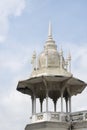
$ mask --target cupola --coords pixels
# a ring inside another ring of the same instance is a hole
[[[37,63],[36,61],[36,56],[35,59],[33,55],[32,58],[33,56],[33,70],[31,76],[31,77],[42,75],[59,75],[64,76],[62,75],[70,76],[72,75],[67,68],[71,68],[70,67],[68,63],[68,62],[67,60],[67,65],[65,59],[63,55],[63,51],[61,47],[61,50],[58,52],[56,43],[55,42],[53,39],[52,32],[52,26],[51,22],[49,22],[48,35],[48,37],[45,43],[43,52],[40,53],[37,59]],[[37,66],[37,68],[35,67],[34,69],[34,66]],[[70,61],[69,63],[72,61],[68,60]],[[36,62],[37,64],[35,65]]]

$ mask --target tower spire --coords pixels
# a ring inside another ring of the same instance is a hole
[[[46,41],[45,47],[45,51],[47,49],[52,49],[57,50],[57,44],[56,46],[54,39],[53,41],[52,32],[52,25],[50,21],[49,22],[48,35],[48,37]]]
[[[51,21],[49,21],[49,25],[48,34],[48,39],[53,39],[52,36],[52,26]]]

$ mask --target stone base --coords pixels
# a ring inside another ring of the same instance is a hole
[[[69,130],[70,126],[70,124],[66,122],[49,122],[45,121],[47,122],[42,122],[38,123],[28,124],[25,129],[26,130]]]
[[[80,122],[73,122],[71,126],[71,129],[74,130],[87,130],[87,121],[82,121]]]

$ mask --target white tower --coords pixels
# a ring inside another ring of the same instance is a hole
[[[71,57],[69,54],[67,64],[65,59],[65,57],[64,59],[62,48],[60,52],[57,51],[57,46],[54,41],[52,35],[52,26],[50,22],[49,24],[48,37],[46,42],[45,43],[43,52],[39,55],[39,57],[37,61],[38,67],[36,64],[36,55],[34,52],[33,61],[33,68],[32,73],[29,79],[22,81],[19,82],[17,88],[17,90],[25,94],[27,94],[31,96],[32,104],[32,113],[31,120],[30,124],[26,126],[25,130],[63,130],[74,129],[74,126],[77,130],[78,129],[77,125],[74,124],[77,123],[77,124],[81,121],[85,122],[87,119],[87,114],[86,110],[84,113],[84,111],[79,114],[78,112],[74,113],[72,113],[71,108],[71,97],[74,95],[76,95],[82,92],[86,86],[86,83],[76,78],[75,79],[71,73]],[[49,104],[47,103],[49,102],[48,98],[49,98],[53,100],[54,107],[54,111],[50,112],[48,108]],[[40,113],[37,113],[36,111],[37,99],[39,99],[40,103]],[[61,107],[61,111],[57,111],[56,106],[57,108],[57,104],[59,97],[61,99],[61,103],[60,105]],[[44,107],[46,107],[46,111],[43,112],[43,102],[44,100],[46,101],[46,105]],[[66,105],[65,107],[63,102],[65,99]],[[64,107],[66,108],[66,112],[64,112]],[[37,66],[37,69],[35,69],[35,66]],[[69,72],[68,70],[67,68],[69,68]]]

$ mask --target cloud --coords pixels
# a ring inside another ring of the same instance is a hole
[[[9,25],[9,20],[10,22],[9,17],[14,16],[20,16],[22,13],[25,7],[26,3],[25,4],[26,0],[1,0],[0,3],[0,41],[1,43],[5,41],[6,39],[7,33],[8,35]]]
[[[8,42],[6,45],[2,45],[5,46],[1,48],[0,57],[0,64],[1,62],[0,67],[1,70],[6,70],[4,71],[8,70],[16,73],[23,70],[23,69],[28,63],[30,66],[29,62],[31,62],[31,55],[28,47],[26,46],[21,45],[23,44],[18,45],[20,44],[16,43],[13,42],[13,44],[11,43],[8,44]],[[19,52],[20,50],[20,54]]]
[[[11,90],[8,96],[6,94],[2,99],[1,97],[2,101],[0,103],[0,120],[1,122],[0,129],[5,129],[3,130],[7,129],[20,130],[18,129],[23,130],[26,124],[30,122],[27,121],[29,120],[27,115],[29,114],[30,116],[31,109],[30,111],[31,107],[30,108],[31,104],[31,103],[28,98],[29,98],[29,96],[23,95],[17,92],[15,91],[17,90]]]

